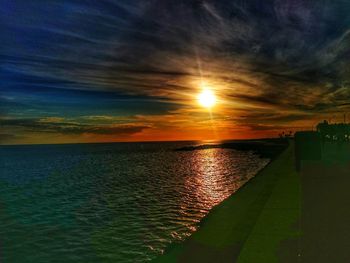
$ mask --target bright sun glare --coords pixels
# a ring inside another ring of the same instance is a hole
[[[198,101],[201,106],[208,108],[210,108],[215,105],[216,101],[216,97],[212,90],[206,89],[204,89],[198,96]]]

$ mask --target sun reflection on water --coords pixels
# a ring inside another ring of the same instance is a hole
[[[200,211],[201,217],[209,211],[214,206],[218,204],[235,192],[245,183],[254,176],[256,171],[261,164],[257,162],[256,165],[246,165],[246,158],[256,159],[256,155],[248,153],[242,153],[238,151],[227,149],[212,148],[194,151],[193,152],[189,161],[189,165],[192,169],[191,176],[187,176],[185,184],[187,189],[191,189],[192,194],[202,207]],[[263,162],[267,163],[267,159]]]
[[[206,204],[210,207],[214,204],[216,204],[227,197],[231,192],[232,184],[229,188],[225,182],[224,184],[224,178],[228,171],[230,164],[226,163],[219,149],[205,149],[207,150],[196,151],[194,157],[191,161],[194,163],[193,167],[193,171],[195,175],[196,195],[199,199],[204,199]]]

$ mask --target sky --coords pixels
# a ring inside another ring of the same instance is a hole
[[[0,144],[9,144],[189,140],[214,140],[260,138],[277,136],[283,131],[312,129],[319,122],[325,119],[335,122],[342,122],[344,114],[350,115],[350,1],[346,0],[122,0],[49,0],[2,0],[0,7]],[[214,92],[217,99],[216,105],[209,109],[198,105],[197,98],[203,88],[208,88]]]

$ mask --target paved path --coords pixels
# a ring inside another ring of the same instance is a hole
[[[281,262],[298,262],[307,263],[311,262],[326,263],[346,263],[350,262],[350,147],[345,147],[338,149],[336,145],[328,145],[325,150],[325,155],[322,161],[305,162],[301,171],[302,193],[302,212],[299,226],[301,230],[302,234],[299,239],[289,244],[289,251],[293,250],[295,252],[287,254],[288,248],[284,248],[285,253],[288,257],[281,257]]]

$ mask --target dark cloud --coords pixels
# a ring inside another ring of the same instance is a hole
[[[253,102],[254,104],[263,105],[271,107],[274,106],[284,108],[289,106],[287,104],[286,106],[282,100],[284,98],[283,94],[271,94],[268,96],[261,96],[245,94],[234,94],[236,95],[231,95],[232,99],[237,100],[239,100],[245,102]]]
[[[4,52],[2,59],[6,64],[34,75],[59,77],[67,81],[78,80],[82,86],[99,84],[100,88],[106,87],[141,93],[148,92],[133,85],[144,83],[144,74],[153,75],[148,81],[154,84],[158,81],[166,82],[168,76],[162,80],[161,75],[188,75],[198,74],[196,58],[209,61],[203,65],[210,67],[210,61],[224,63],[225,71],[234,70],[241,66],[237,61],[248,62],[249,70],[253,72],[264,72],[267,83],[278,84],[289,79],[304,82],[332,81],[338,79],[340,62],[347,64],[346,59],[349,53],[350,4],[346,1],[306,1],[302,0],[284,1],[277,0],[268,2],[259,0],[245,1],[230,1],[194,0],[168,1],[164,0],[140,1],[124,4],[119,1],[100,1],[93,4],[80,1],[62,4],[58,1],[51,1],[50,4],[40,5],[17,0],[10,4],[4,4],[6,21],[2,30],[14,30],[14,35],[23,33],[20,41],[10,38],[2,44]],[[134,79],[136,83],[121,82],[123,78]],[[61,17],[61,22],[57,22],[57,17]],[[20,15],[22,19],[14,19]],[[30,21],[30,27],[25,23]]]
[[[254,131],[267,131],[282,132],[286,132],[293,131],[305,128],[304,126],[294,126],[292,127],[283,125],[279,125],[273,124],[275,125],[269,124],[271,125],[263,124],[247,124],[246,126],[250,129]]]
[[[275,125],[271,125],[255,124],[247,124],[247,126],[252,130],[259,131],[263,131],[280,130],[286,130],[286,126]]]
[[[97,115],[112,112],[125,116],[140,114],[164,115],[186,107],[187,100],[197,89],[199,78],[217,84],[217,90],[232,108],[228,115],[239,108],[257,130],[262,130],[259,125],[270,122],[296,122],[323,114],[350,111],[350,2],[346,0],[217,0],[146,0],[60,1],[56,0],[48,1],[4,0],[0,11],[1,19],[0,36],[0,51],[1,103],[1,114],[9,117],[25,115],[35,119],[46,116]],[[133,133],[134,126],[120,128],[87,126],[69,123],[51,124],[33,121],[17,124],[23,128],[75,134],[86,132],[97,134],[122,131]],[[246,118],[236,118],[237,124],[247,124]],[[257,109],[261,111],[260,115],[255,114]],[[241,103],[235,109],[236,101]],[[284,113],[275,116],[276,111]]]
[[[0,125],[5,128],[18,128],[23,129],[28,132],[57,133],[67,135],[92,134],[99,135],[114,135],[119,136],[130,135],[141,132],[150,127],[143,125],[117,124],[115,125],[94,125],[84,124],[73,122],[66,122],[60,119],[0,119]]]
[[[14,134],[2,133],[0,133],[0,143],[3,143],[16,140],[19,139],[24,138],[23,136],[19,136]]]
[[[263,112],[261,113],[249,113],[249,115],[244,115],[240,116],[241,121],[242,123],[246,122],[250,123],[254,123],[258,122],[263,123],[276,124],[280,125],[281,124],[287,124],[294,121],[303,120],[309,120],[311,115],[310,113],[303,113],[293,114],[280,112],[276,112],[271,114],[270,112]]]

